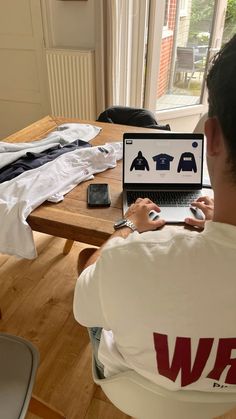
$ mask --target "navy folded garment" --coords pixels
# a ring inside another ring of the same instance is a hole
[[[10,180],[18,176],[24,172],[41,166],[55,159],[61,155],[75,150],[81,148],[87,147],[91,147],[91,143],[78,139],[62,147],[60,144],[52,147],[42,152],[38,153],[31,152],[27,152],[26,155],[20,158],[8,165],[0,169],[0,183]]]

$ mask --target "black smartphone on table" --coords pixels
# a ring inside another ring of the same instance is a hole
[[[110,195],[109,190],[109,185],[106,183],[93,183],[88,185],[87,192],[87,202],[89,207],[109,207],[111,203]]]

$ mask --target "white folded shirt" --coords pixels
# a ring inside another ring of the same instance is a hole
[[[23,173],[16,178],[0,184],[0,217],[1,221],[0,252],[31,259],[37,257],[32,231],[26,220],[29,214],[37,207],[45,201],[49,199],[57,201],[62,199],[63,195],[67,193],[82,181],[89,179],[95,174],[116,166],[116,161],[122,158],[122,143],[118,142],[105,145],[101,147],[82,148],[59,156],[58,158],[39,167]]]

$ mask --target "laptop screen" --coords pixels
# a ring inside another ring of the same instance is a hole
[[[125,133],[123,141],[123,184],[126,185],[132,184],[134,186],[140,185],[164,187],[167,186],[181,186],[202,187],[203,152],[203,140],[204,136],[201,134],[181,134],[177,133],[137,134]]]

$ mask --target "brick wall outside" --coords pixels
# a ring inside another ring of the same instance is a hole
[[[168,87],[169,78],[171,66],[172,51],[175,25],[176,7],[177,0],[169,0],[170,6],[169,4],[168,25],[168,30],[173,31],[172,34],[162,39],[160,65],[158,81],[157,86],[157,98],[163,95],[166,91]]]
[[[168,28],[174,31],[175,27],[175,20],[176,12],[177,0],[169,0],[170,2],[169,10],[168,23]]]

